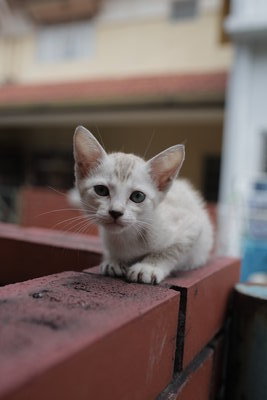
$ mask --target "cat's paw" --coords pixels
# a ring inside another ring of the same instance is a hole
[[[147,263],[137,263],[128,269],[126,277],[129,282],[134,282],[151,284],[155,285],[161,282],[166,276],[165,272],[160,268]]]
[[[122,265],[116,262],[110,261],[105,261],[107,262],[102,262],[100,266],[100,270],[103,275],[118,277],[125,276],[126,272],[126,268]]]

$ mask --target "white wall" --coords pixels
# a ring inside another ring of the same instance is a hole
[[[237,0],[234,4],[234,13],[230,18],[228,28],[233,37],[235,45],[235,54],[228,88],[223,153],[222,177],[221,178],[219,223],[220,231],[219,248],[221,253],[235,256],[240,254],[241,247],[241,240],[244,228],[244,219],[247,202],[247,196],[253,180],[263,172],[263,168],[266,148],[264,134],[267,130],[267,32],[267,2],[255,0],[253,10],[246,0],[246,4]],[[262,20],[260,25],[254,24],[259,18]],[[264,25],[266,29],[266,33],[264,34]]]

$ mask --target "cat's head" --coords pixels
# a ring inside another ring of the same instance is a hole
[[[153,217],[153,212],[155,208],[164,197],[179,172],[183,162],[185,153],[183,145],[173,146],[160,153],[148,161],[132,154],[118,153],[107,154],[103,148],[89,131],[80,125],[76,130],[74,136],[74,150],[76,185],[80,193],[82,205],[89,218],[106,229],[113,232],[119,232],[131,226],[137,230],[149,223]]]

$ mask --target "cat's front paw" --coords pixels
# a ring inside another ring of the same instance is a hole
[[[106,261],[101,263],[100,268],[101,273],[104,275],[110,276],[117,277],[125,276],[126,272],[126,268],[122,265],[116,262],[110,261]]]
[[[126,277],[129,282],[134,282],[151,284],[155,285],[161,282],[166,276],[166,275],[162,269],[160,268],[147,263],[137,263],[128,269]]]

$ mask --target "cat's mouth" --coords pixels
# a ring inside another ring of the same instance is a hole
[[[131,226],[131,221],[126,220],[121,218],[116,219],[105,217],[101,217],[99,218],[98,219],[98,224],[104,228],[105,229],[109,231],[115,232],[119,232],[128,228]]]
[[[117,221],[111,221],[105,224],[112,227],[121,227],[119,228],[125,227],[125,224],[121,223],[123,222]]]
[[[108,221],[105,221],[105,223],[103,225],[106,229],[114,231],[120,231],[126,228],[127,226],[126,224],[121,221],[117,220],[112,220]]]

